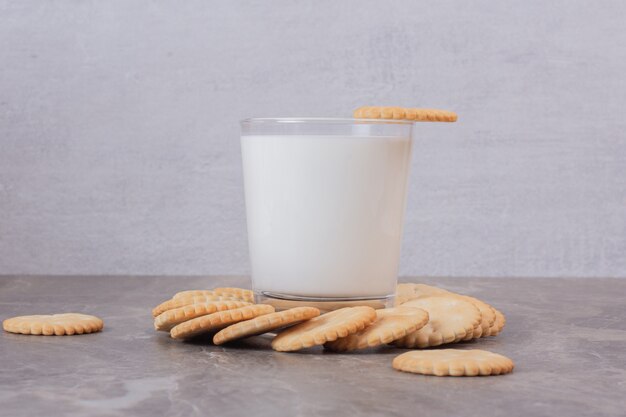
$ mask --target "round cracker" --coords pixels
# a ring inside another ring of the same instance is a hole
[[[446,122],[454,122],[459,118],[455,112],[445,110],[422,108],[406,108],[394,106],[363,106],[355,110],[353,114],[354,118],[402,120],[417,121]]]
[[[463,299],[470,302],[480,310],[481,314],[481,320],[478,326],[474,330],[472,334],[467,333],[469,334],[462,340],[466,341],[483,337],[488,333],[495,320],[495,313],[490,305],[476,298],[469,296],[461,295],[456,295]],[[457,294],[452,293],[451,294],[455,295]]]
[[[441,295],[450,294],[449,291],[436,287],[424,284],[410,283],[401,283],[397,285],[396,292],[396,297],[395,304],[398,306],[411,300],[436,295]]]
[[[447,376],[478,376],[499,375],[512,372],[514,368],[513,361],[502,355],[482,350],[439,349],[441,350],[413,351],[407,352],[396,357],[392,363],[393,368],[402,371],[426,375]]]
[[[208,296],[212,295],[219,296],[230,296],[250,303],[254,303],[254,294],[251,290],[247,289],[232,287],[220,287],[210,290],[189,290],[181,291],[175,294],[172,298],[174,299],[190,297],[195,296]]]
[[[373,322],[376,318],[376,312],[373,308],[366,306],[359,306],[357,307],[346,307],[322,315],[292,327],[282,332],[272,340],[272,349],[279,351],[294,351],[326,343],[355,333],[361,330]]]
[[[240,298],[229,294],[218,295],[214,294],[207,294],[203,295],[192,295],[182,296],[165,301],[154,308],[152,312],[153,317],[156,317],[166,311],[185,306],[195,304],[197,304],[215,301],[245,301]]]
[[[423,348],[437,346],[447,343],[462,341],[469,333],[473,334],[475,328],[480,325],[481,317],[480,310],[472,303],[457,296],[451,295],[437,295],[413,300],[401,305],[405,307],[414,307],[421,308],[427,311],[429,315],[429,322],[422,328],[394,342],[398,347],[415,348]]]
[[[103,328],[103,322],[100,318],[90,315],[75,313],[61,313],[63,314],[43,315],[36,315],[20,316],[7,319],[3,321],[3,329],[8,332],[29,335],[40,335],[49,336],[54,335],[58,336],[84,334],[101,331]]]
[[[224,328],[232,324],[251,319],[263,315],[275,312],[274,307],[267,305],[259,304],[257,305],[250,305],[230,310],[220,311],[186,321],[172,328],[170,332],[171,337],[175,339],[181,339],[190,338],[205,333],[215,332]]]
[[[489,336],[497,336],[503,329],[506,323],[506,319],[503,313],[502,313],[498,310],[494,308],[493,308],[495,315],[495,321],[493,325],[490,329],[489,332]]]
[[[326,343],[325,347],[331,350],[339,352],[350,351],[368,348],[390,343],[407,335],[423,327],[428,322],[429,318],[428,313],[420,308],[406,307],[398,307],[394,308],[376,310],[376,321],[357,333]]]
[[[175,326],[188,320],[221,311],[243,307],[252,304],[244,301],[237,301],[227,300],[225,301],[213,301],[202,303],[193,304],[165,311],[156,317],[154,321],[154,326],[157,331],[169,331]]]
[[[253,319],[237,323],[223,329],[213,336],[213,340],[214,344],[219,345],[233,340],[261,334],[274,330],[292,325],[311,319],[320,315],[319,309],[311,307],[298,307],[290,309],[272,313],[257,317]]]
[[[488,304],[474,297],[464,295],[456,293],[440,288],[423,284],[403,283],[397,285],[396,300],[396,305],[401,305],[411,300],[427,297],[434,295],[446,295],[457,296],[473,303],[481,311],[481,322],[479,327],[476,327],[472,333],[468,333],[464,340],[469,340],[487,336],[495,320],[495,314],[492,307]]]

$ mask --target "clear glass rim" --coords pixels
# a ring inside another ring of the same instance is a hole
[[[382,119],[333,118],[313,117],[301,118],[303,117],[283,117],[279,118],[248,118],[240,121],[241,125],[264,124],[372,124],[385,125],[389,124],[404,125],[410,125],[416,123],[413,121],[404,120]]]

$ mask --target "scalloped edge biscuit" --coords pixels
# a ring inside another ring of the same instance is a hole
[[[430,320],[424,327],[394,342],[395,346],[410,348],[424,348],[438,346],[443,344],[461,341],[469,334],[473,334],[475,328],[479,327],[482,317],[479,309],[472,303],[456,295],[441,295],[425,297],[406,302],[401,306],[422,308],[428,312]]]
[[[393,368],[400,371],[426,375],[445,376],[479,376],[500,375],[512,372],[515,366],[512,360],[502,355],[482,350],[438,349],[440,350],[414,351],[407,352],[396,357],[392,363]]]
[[[29,335],[57,336],[86,334],[101,331],[105,325],[101,319],[95,316],[78,313],[60,313],[62,314],[44,315],[37,315],[19,316],[7,319],[3,321],[3,329],[8,332]]]
[[[423,309],[411,307],[397,307],[385,309],[376,310],[377,320],[357,333],[326,343],[324,346],[332,351],[343,352],[369,348],[390,343],[407,335],[423,327],[429,320],[428,313]]]
[[[219,287],[209,290],[187,290],[181,291],[175,294],[171,299],[176,299],[188,297],[193,296],[203,296],[207,295],[224,296],[231,296],[250,303],[254,303],[254,294],[252,290],[234,287]]]
[[[345,337],[361,330],[373,322],[376,318],[376,312],[373,308],[365,306],[360,306],[356,307],[345,307],[319,316],[305,322],[292,327],[278,334],[272,341],[272,349],[279,351],[294,351],[318,345],[333,341],[341,337]]]
[[[481,322],[479,327],[475,328],[472,334],[468,333],[463,340],[466,341],[488,336],[496,318],[492,306],[485,302],[477,298],[470,296],[457,293],[437,287],[424,284],[408,283],[402,283],[397,285],[396,294],[396,305],[401,305],[409,301],[434,295],[441,295],[458,296],[474,304],[481,311]]]
[[[221,311],[192,319],[179,324],[171,329],[170,334],[172,338],[177,339],[191,338],[203,333],[209,333],[213,331],[218,331],[232,324],[246,320],[249,320],[262,315],[269,314],[275,312],[274,307],[262,304],[255,304],[229,310]]]
[[[165,301],[153,308],[152,313],[153,317],[156,317],[166,311],[194,304],[197,304],[215,301],[243,301],[238,297],[231,295],[225,295],[205,294],[207,295],[186,296],[182,296],[177,298],[173,298]]]
[[[251,305],[251,303],[243,301],[236,301],[229,300],[225,301],[214,301],[203,303],[198,303],[185,306],[166,311],[155,318],[154,323],[155,330],[160,331],[169,331],[175,326],[191,319],[214,313],[215,312],[233,309]]]
[[[506,318],[504,314],[494,307],[492,307],[494,311],[495,315],[495,320],[493,325],[490,329],[489,332],[489,336],[496,336],[500,333],[501,333],[506,323]]]
[[[487,303],[481,300],[474,297],[469,296],[461,295],[462,298],[467,300],[474,304],[478,308],[481,313],[481,320],[480,325],[476,328],[471,336],[468,335],[465,340],[477,339],[486,336],[490,331],[491,326],[493,325],[496,319],[496,316],[492,307]]]
[[[320,315],[319,309],[312,307],[298,307],[268,314],[234,324],[221,330],[213,336],[213,344],[220,345],[230,341],[260,334],[299,323],[303,321],[311,319]]]
[[[411,300],[436,295],[444,295],[451,294],[451,292],[447,290],[433,286],[419,283],[399,283],[396,287],[396,292],[395,305],[399,306]]]
[[[362,106],[354,111],[353,117],[359,119],[377,119],[398,120],[419,121],[442,122],[456,122],[458,118],[457,114],[451,111],[425,108],[406,108],[394,106]]]

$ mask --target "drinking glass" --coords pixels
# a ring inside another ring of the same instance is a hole
[[[301,305],[327,306],[326,310],[352,304],[381,306],[389,305],[395,293],[402,237],[411,152],[413,123],[405,121],[321,118],[258,118],[243,120],[241,140],[247,223],[253,288],[258,302],[272,303],[279,308]]]

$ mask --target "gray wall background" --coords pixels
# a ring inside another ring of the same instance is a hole
[[[626,60],[625,1],[538,1],[510,2],[478,1],[270,1],[1,1],[0,6],[0,273],[51,274],[235,274],[249,273],[241,173],[238,119],[254,116],[349,116],[353,108],[367,104],[425,106],[456,110],[461,118],[456,125],[418,124],[401,265],[401,274],[473,276],[626,276]]]

